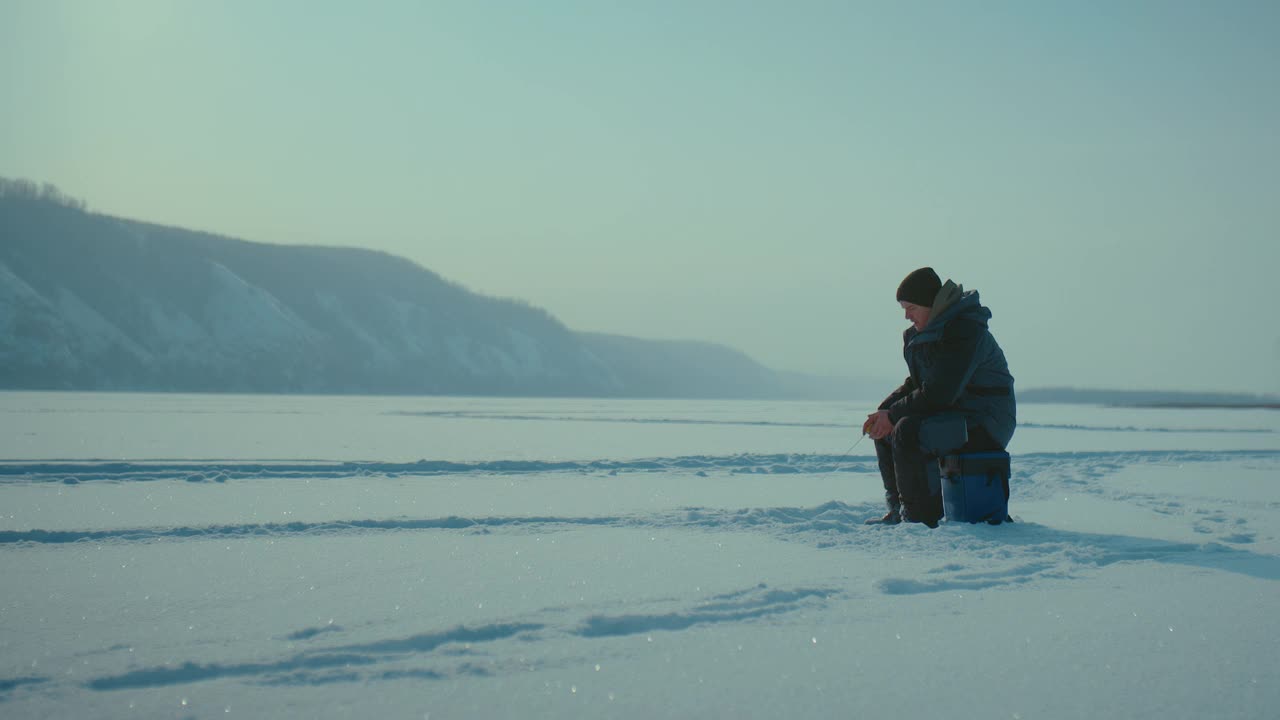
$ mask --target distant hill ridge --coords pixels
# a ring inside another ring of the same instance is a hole
[[[262,244],[85,212],[83,203],[21,181],[3,181],[0,192],[0,389],[35,389],[320,393],[379,393],[659,397],[783,397],[813,393],[813,387],[774,372],[734,349],[708,343],[647,340],[573,331],[546,312],[522,302],[479,295],[405,259],[370,250]]]
[[[1249,407],[1280,408],[1280,396],[1263,394],[1224,393],[1176,391],[1117,390],[1066,388],[1039,388],[1019,392],[1019,401],[1035,403],[1090,404],[1138,407],[1206,407],[1239,408]]]

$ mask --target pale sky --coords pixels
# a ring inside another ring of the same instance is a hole
[[[562,1],[492,2],[213,0],[0,0],[0,176],[53,183],[99,212],[266,242],[361,246],[401,255],[481,293],[522,299],[547,309],[574,329],[727,343],[778,369],[901,379],[902,316],[893,293],[905,273],[924,264],[982,294],[1019,385],[1280,392],[1280,333],[1274,287],[1280,267],[1280,2],[1263,1],[859,2]]]

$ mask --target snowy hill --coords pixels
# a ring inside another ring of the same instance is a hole
[[[544,311],[521,302],[478,295],[404,259],[369,250],[267,245],[88,213],[74,203],[8,194],[0,201],[0,388],[249,392],[479,394],[664,397],[779,397],[793,384],[735,350],[703,343],[651,341],[574,332]]]

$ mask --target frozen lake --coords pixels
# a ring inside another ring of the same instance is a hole
[[[0,713],[4,717],[852,717],[892,715],[1000,718],[1272,718],[1280,704],[1280,483],[1280,412],[1261,410],[1160,410],[1023,404],[1014,442],[1013,526],[868,527],[862,519],[881,513],[881,490],[870,439],[848,452],[874,403],[833,403],[2,393],[0,407]]]

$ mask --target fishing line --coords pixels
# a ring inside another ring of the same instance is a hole
[[[861,443],[868,435],[864,432],[856,442],[837,460],[837,464],[847,458]]]

